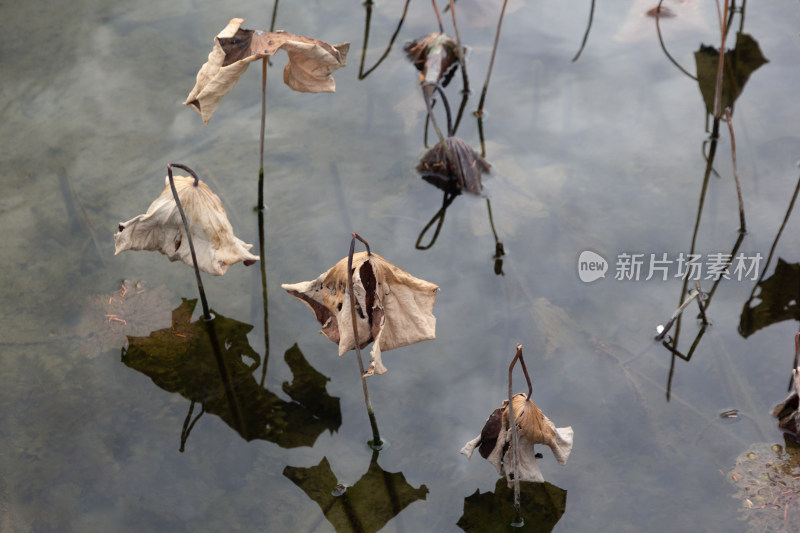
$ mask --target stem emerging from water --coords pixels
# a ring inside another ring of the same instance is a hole
[[[513,476],[515,519],[511,526],[517,527],[522,524],[522,518],[520,514],[520,496],[519,473],[519,461],[518,456],[519,440],[514,413],[512,383],[512,370],[518,360],[520,362],[528,385],[528,392],[527,401],[529,401],[532,393],[532,384],[522,354],[522,345],[517,343],[517,351],[509,367],[508,378],[509,425],[512,427],[513,451]]]
[[[268,64],[268,60],[266,57],[262,59],[262,90],[261,113],[260,136],[260,159],[258,185],[258,199],[257,210],[264,210],[264,156],[265,132],[266,98],[267,68]]]
[[[352,271],[352,265],[356,239],[362,242],[367,249],[368,255],[371,255],[370,249],[368,243],[356,233],[351,233],[352,237],[348,258],[348,290],[349,294],[351,319],[353,327],[354,341],[361,378],[365,402],[371,427],[373,434],[373,440],[368,443],[373,450],[380,450],[383,444],[377,425],[376,419],[369,396],[363,362],[361,356],[357,324],[357,316],[355,306],[355,298],[353,286]]]

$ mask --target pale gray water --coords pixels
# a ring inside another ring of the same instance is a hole
[[[0,166],[4,187],[0,203],[1,257],[0,370],[0,531],[333,531],[320,509],[283,471],[328,463],[337,483],[352,486],[370,469],[369,428],[353,353],[339,358],[305,306],[281,290],[280,284],[313,279],[347,254],[350,230],[359,232],[379,254],[409,272],[442,286],[436,306],[437,339],[383,354],[389,372],[368,381],[378,424],[389,445],[376,459],[384,472],[400,472],[419,497],[388,522],[384,531],[456,531],[468,495],[495,490],[496,470],[477,455],[469,462],[458,453],[507,393],[507,367],[518,341],[524,345],[536,403],[557,425],[575,428],[575,446],[564,468],[544,449],[540,464],[546,480],[568,494],[556,531],[745,531],[749,527],[728,475],[737,457],[753,443],[784,441],[769,410],[785,397],[797,324],[787,319],[744,338],[736,329],[755,280],[723,281],[714,292],[707,329],[689,362],[675,358],[651,338],[681,302],[681,279],[614,280],[618,254],[689,253],[704,176],[705,109],[698,85],[669,62],[659,45],[647,2],[598,3],[586,49],[574,64],[590,5],[510,1],[486,103],[486,157],[495,171],[484,181],[505,255],[500,277],[494,273],[494,244],[484,199],[460,196],[450,206],[435,245],[423,252],[413,247],[421,230],[441,207],[442,193],[419,178],[414,169],[423,153],[424,107],[415,70],[402,53],[402,43],[437,30],[429,3],[414,1],[389,57],[364,80],[357,79],[364,34],[364,8],[360,3],[283,2],[275,27],[334,43],[352,42],[347,68],[335,72],[336,94],[295,94],[280,80],[286,54],[279,53],[269,74],[267,104],[265,261],[268,283],[269,362],[264,387],[283,402],[291,399],[281,386],[294,378],[283,356],[296,343],[309,364],[328,379],[326,393],[340,400],[341,426],[307,446],[284,448],[264,439],[246,441],[216,415],[203,414],[179,453],[181,431],[190,402],[120,362],[120,338],[105,337],[104,305],[125,279],[145,280],[166,328],[181,298],[198,298],[192,270],[152,252],[112,254],[116,224],[143,212],[162,189],[167,162],[181,162],[195,169],[222,198],[239,238],[257,244],[256,192],[260,90],[259,65],[251,66],[205,128],[196,112],[182,105],[218,31],[238,15],[248,28],[268,29],[273,4],[244,2],[96,2],[3,4],[0,43]],[[792,100],[800,83],[797,2],[747,3],[744,27],[770,61],[752,74],[737,102],[733,120],[748,232],[736,253],[768,255],[798,182],[798,114]],[[703,209],[695,252],[730,253],[739,227],[728,130],[723,124]],[[203,277],[211,307],[222,316],[253,327],[245,337],[261,360],[266,353],[259,267],[238,264],[224,278]],[[501,2],[458,1],[460,36],[471,49],[468,67],[473,92],[457,135],[480,150],[474,111],[486,72]],[[662,33],[671,55],[693,75],[699,43],[720,46],[714,3],[694,0],[671,5],[679,16],[662,20]],[[402,12],[401,2],[380,2],[373,10],[367,67],[381,56]],[[771,276],[778,260],[800,263],[796,213],[790,217],[765,277]],[[578,279],[578,255],[591,249],[611,263],[605,278],[586,285]],[[699,331],[694,303],[681,323],[679,350],[686,354]],[[730,408],[746,414],[738,424],[721,424],[717,416]],[[460,104],[460,72],[446,89],[454,109]],[[145,328],[159,317],[147,312],[130,319]]]

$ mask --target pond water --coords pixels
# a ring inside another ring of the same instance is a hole
[[[382,56],[402,16],[404,2],[280,2],[274,27],[332,43],[351,42],[347,66],[335,72],[336,94],[300,94],[280,82],[287,55],[279,51],[269,68],[266,115],[264,244],[260,250],[257,193],[261,79],[257,62],[224,99],[208,126],[183,102],[218,33],[235,16],[248,28],[270,29],[272,2],[72,2],[69,8],[37,0],[3,5],[0,158],[4,191],[0,203],[2,283],[0,321],[0,531],[444,531],[508,529],[509,493],[490,462],[458,453],[508,394],[508,366],[520,342],[533,383],[533,400],[556,425],[574,428],[574,447],[564,467],[541,445],[544,485],[525,486],[523,512],[528,530],[585,531],[800,531],[797,498],[778,509],[766,494],[743,493],[731,473],[739,456],[755,445],[785,444],[771,409],[787,396],[798,313],[798,214],[791,212],[799,174],[798,114],[792,100],[800,83],[797,2],[737,3],[726,47],[736,46],[740,87],[731,122],[747,230],[741,241],[731,134],[722,120],[716,142],[696,75],[695,51],[720,44],[716,5],[709,1],[664,2],[675,16],[660,19],[662,49],[654,20],[644,14],[657,4],[632,0],[597,3],[585,48],[574,62],[589,21],[590,3],[509,1],[480,125],[474,114],[489,65],[501,1],[460,0],[455,6],[460,37],[469,50],[467,70],[471,91],[456,134],[492,163],[484,197],[461,194],[449,204],[434,243],[423,251],[414,243],[442,206],[442,192],[420,178],[415,169],[425,150],[425,108],[416,71],[401,46],[438,28],[430,2],[412,1],[389,54],[366,78],[358,77]],[[377,423],[388,444],[376,455],[367,446],[371,433],[353,351],[340,358],[306,307],[281,289],[281,284],[313,279],[347,255],[351,230],[360,233],[377,253],[411,274],[438,284],[436,339],[383,353],[388,373],[367,380]],[[224,277],[202,276],[238,396],[233,414],[209,353],[174,339],[203,335],[188,323],[201,315],[192,269],[151,252],[113,254],[116,225],[141,213],[163,189],[167,162],[188,164],[221,197],[236,232],[263,260],[264,292],[261,265],[234,265]],[[678,257],[700,255],[709,326],[702,328],[694,301],[661,344],[653,339],[687,295]],[[715,254],[739,256],[755,270],[735,271],[718,283],[710,276]],[[582,282],[578,259],[585,250],[607,267],[604,278]],[[125,334],[144,338],[159,329],[163,344],[125,348]],[[462,76],[458,71],[445,90],[455,114],[461,101]],[[747,34],[768,61],[753,71],[753,44],[738,46],[735,33]],[[641,272],[625,269],[626,258],[642,259]],[[440,1],[445,30],[452,34],[452,19]],[[515,370],[514,391],[525,391],[525,379]],[[497,261],[494,229],[506,253]],[[420,242],[433,240],[436,220]]]

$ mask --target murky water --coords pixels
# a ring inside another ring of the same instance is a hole
[[[4,5],[0,51],[0,167],[2,171],[0,321],[0,531],[457,531],[481,517],[505,531],[510,496],[489,461],[458,454],[507,394],[507,370],[517,343],[522,343],[537,405],[558,425],[574,427],[573,454],[562,468],[546,448],[539,463],[548,483],[523,492],[527,526],[560,531],[746,531],[749,527],[799,529],[788,506],[786,522],[749,512],[730,475],[738,456],[757,443],[784,443],[770,409],[786,397],[797,327],[797,213],[788,213],[798,182],[799,141],[794,98],[800,79],[797,44],[800,15],[795,2],[748,3],[734,15],[727,47],[736,45],[734,31],[751,35],[769,62],[752,71],[734,105],[735,150],[748,230],[741,243],[730,134],[722,121],[714,149],[693,55],[702,45],[720,46],[716,7],[712,2],[665,2],[677,16],[660,20],[664,46],[683,72],[663,52],[646,1],[598,3],[586,47],[575,62],[591,5],[509,1],[485,105],[482,140],[494,172],[484,180],[495,230],[507,253],[499,264],[486,199],[462,195],[450,202],[433,245],[417,250],[418,237],[442,207],[442,192],[419,178],[414,168],[424,154],[425,109],[417,72],[401,51],[403,43],[438,29],[430,3],[412,2],[390,54],[367,78],[359,79],[367,9],[359,3],[281,2],[274,27],[333,43],[352,42],[347,68],[335,72],[336,94],[294,94],[281,80],[286,54],[276,55],[268,77],[265,162],[264,260],[268,305],[264,306],[260,266],[235,265],[224,278],[203,277],[236,396],[226,396],[213,355],[201,348],[206,334],[190,301],[199,297],[191,269],[155,253],[112,253],[116,224],[143,212],[162,189],[167,163],[179,161],[195,169],[221,197],[238,236],[259,248],[259,219],[256,211],[260,93],[259,65],[251,66],[205,128],[196,112],[182,104],[218,32],[234,17],[246,18],[245,28],[269,29],[272,3],[144,2]],[[307,309],[279,286],[315,278],[347,254],[351,230],[360,233],[381,256],[413,274],[439,285],[437,339],[384,353],[387,374],[368,379],[377,423],[388,445],[376,455],[365,444],[372,438],[353,352],[340,358]],[[468,72],[472,92],[456,134],[481,152],[480,126],[473,114],[486,76],[501,2],[457,2],[460,37],[470,48]],[[700,326],[694,301],[662,345],[652,338],[686,296],[677,258],[698,253],[705,269],[715,253],[761,259],[754,270],[717,283],[701,274],[710,327]],[[365,71],[382,56],[403,12],[403,2],[380,2],[372,7]],[[578,257],[588,249],[607,262],[605,277],[585,284],[579,276]],[[176,340],[122,350],[126,335],[144,337],[157,330]],[[641,270],[615,280],[626,255],[643,254]],[[455,113],[461,100],[459,72],[445,90]],[[745,308],[756,308],[752,322],[739,323]],[[437,218],[420,243],[434,239]],[[739,423],[719,417],[735,408]],[[450,13],[442,12],[445,29],[452,33]]]

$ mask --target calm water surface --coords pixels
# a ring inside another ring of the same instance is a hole
[[[478,513],[505,531],[506,519],[475,504],[475,491],[502,499],[494,467],[476,455],[469,463],[459,452],[507,393],[507,369],[517,343],[523,343],[536,403],[557,425],[575,428],[575,448],[563,468],[546,448],[540,462],[550,493],[567,501],[562,511],[529,498],[527,526],[560,531],[693,531],[800,530],[799,523],[748,511],[729,475],[738,457],[756,443],[784,443],[770,409],[785,397],[797,324],[797,213],[780,229],[798,182],[798,7],[796,1],[750,2],[734,18],[728,48],[739,29],[753,38],[769,62],[752,72],[734,106],[735,146],[748,232],[737,246],[739,220],[728,129],[723,122],[709,179],[705,180],[711,126],[697,81],[674,66],[662,49],[645,1],[598,2],[586,47],[575,63],[591,5],[510,0],[487,97],[482,137],[493,174],[484,180],[496,231],[507,252],[499,265],[485,198],[459,196],[451,203],[433,246],[419,251],[416,238],[442,206],[442,192],[420,179],[414,169],[424,153],[425,110],[415,69],[402,52],[403,43],[438,29],[430,4],[413,0],[390,54],[367,78],[359,79],[366,10],[359,2],[281,2],[274,27],[333,43],[352,42],[347,68],[335,72],[336,94],[296,94],[280,82],[286,54],[275,56],[268,80],[264,259],[268,299],[265,313],[259,266],[235,265],[224,278],[203,277],[241,397],[238,428],[205,354],[193,359],[168,342],[156,355],[123,349],[125,333],[141,336],[169,327],[174,308],[187,322],[197,291],[191,270],[152,252],[113,254],[116,224],[143,212],[162,189],[167,162],[181,162],[197,170],[223,200],[238,236],[258,247],[257,183],[260,82],[258,64],[244,75],[205,128],[196,112],[182,105],[215,37],[233,16],[245,18],[247,28],[269,29],[273,3],[137,2],[7,3],[2,6],[0,128],[2,310],[0,314],[0,531],[377,531],[457,531],[462,514]],[[357,231],[387,260],[442,287],[436,305],[437,339],[383,354],[388,373],[368,380],[377,421],[388,446],[376,456],[365,446],[371,435],[353,353],[339,357],[306,308],[280,288],[280,284],[313,279],[347,254],[350,231]],[[679,357],[652,338],[685,297],[676,262],[647,281],[650,254],[674,260],[681,254],[763,256],[755,275],[773,279],[768,298],[777,306],[740,334],[742,309],[759,304],[755,276],[721,281],[701,279],[704,290],[714,290],[708,310],[711,327],[700,328],[694,303],[670,334]],[[470,47],[468,70],[472,92],[456,134],[480,151],[481,141],[474,112],[489,63],[501,1],[458,1],[460,38]],[[667,52],[692,76],[700,44],[720,46],[715,3],[692,0],[668,4],[677,16],[660,22]],[[365,67],[382,55],[402,13],[403,2],[381,1],[372,9]],[[605,258],[606,278],[585,284],[578,276],[578,256],[587,249]],[[621,254],[645,254],[639,279],[615,280]],[[115,307],[123,280],[141,280],[129,307]],[[446,90],[455,112],[462,97],[460,72]],[[719,414],[736,408],[739,422],[727,425]],[[344,497],[329,496],[338,483],[349,487]],[[790,273],[773,277],[779,263]]]

